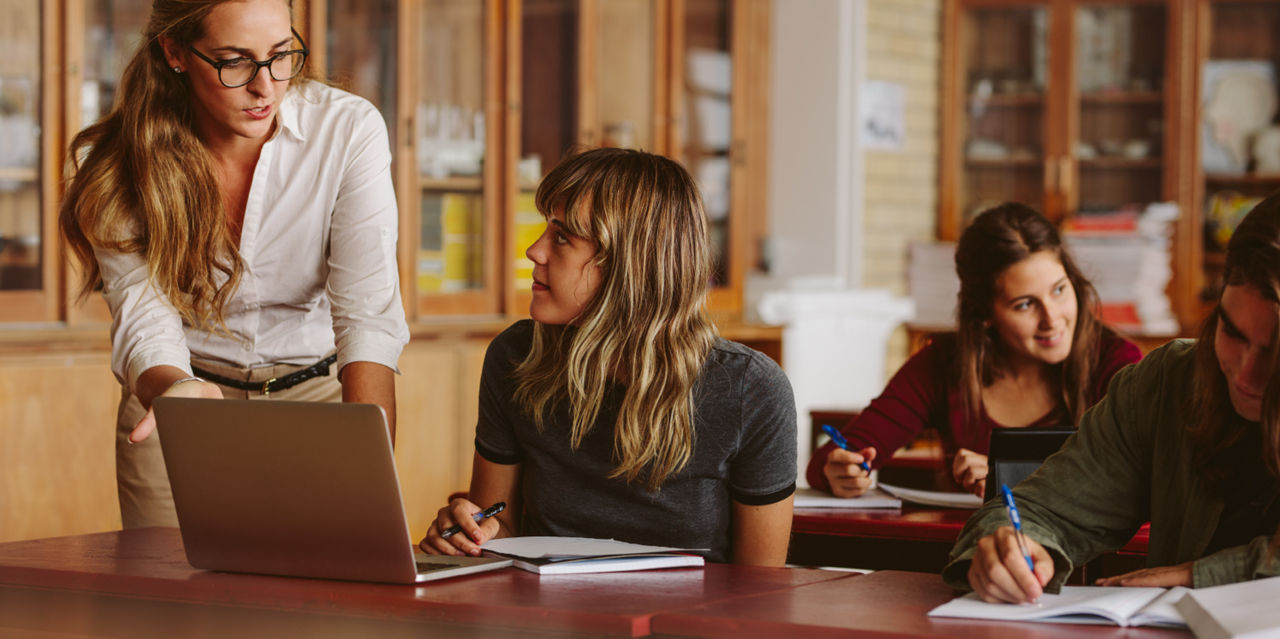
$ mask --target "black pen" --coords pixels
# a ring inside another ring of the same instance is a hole
[[[473,520],[478,523],[503,511],[506,506],[505,502],[499,502],[487,508],[472,515]],[[448,538],[462,531],[461,524],[450,527],[441,533],[441,538]]]

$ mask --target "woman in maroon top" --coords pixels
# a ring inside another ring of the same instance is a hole
[[[1102,325],[1096,314],[1097,294],[1063,247],[1058,233],[1047,220],[1023,204],[1007,203],[980,214],[964,232],[958,244],[955,259],[960,282],[957,332],[938,336],[905,363],[881,394],[843,432],[853,450],[840,450],[830,443],[815,452],[806,473],[810,485],[842,497],[857,497],[870,487],[870,475],[859,466],[864,461],[877,468],[881,459],[912,440],[926,426],[938,430],[956,482],[968,492],[984,494],[989,436],[993,428],[1073,428],[1085,410],[1102,397],[1112,376],[1123,366],[1141,359],[1140,349]]]

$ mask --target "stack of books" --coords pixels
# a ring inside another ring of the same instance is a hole
[[[1166,290],[1172,276],[1171,240],[1174,222],[1180,214],[1175,203],[1153,203],[1142,208],[1130,207],[1113,211],[1077,214],[1063,222],[1062,232],[1063,238],[1084,274],[1097,289],[1102,305],[1102,320],[1112,328],[1138,335],[1175,335],[1179,330]]]
[[[955,311],[960,285],[954,264],[956,246],[954,242],[935,241],[931,242],[912,242],[909,247],[908,283],[910,296],[915,305],[916,315],[911,324],[931,330],[949,330],[955,326]]]
[[[483,276],[483,233],[482,229],[483,199],[479,193],[425,193],[422,199],[419,253],[417,263],[417,287],[420,293],[455,292],[480,287]]]

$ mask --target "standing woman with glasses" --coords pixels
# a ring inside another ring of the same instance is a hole
[[[391,157],[385,123],[370,102],[302,76],[308,50],[292,26],[289,0],[155,1],[142,46],[126,67],[112,111],[74,138],[70,152],[77,165],[60,213],[60,226],[86,275],[82,297],[100,287],[112,313],[112,369],[123,388],[116,435],[118,492],[125,528],[177,524],[150,406],[156,396],[263,398],[376,403],[384,408],[395,438],[394,368],[408,335],[398,289],[396,251],[398,217],[390,173]]]

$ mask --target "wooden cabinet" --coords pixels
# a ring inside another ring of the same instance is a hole
[[[374,101],[387,120],[394,154],[394,174],[402,218],[399,256],[404,299],[417,332],[432,332],[441,322],[495,328],[527,313],[531,265],[522,254],[543,225],[531,201],[538,180],[574,145],[633,146],[672,156],[687,164],[705,192],[718,261],[711,307],[733,319],[741,309],[742,284],[763,235],[768,66],[768,0],[313,0],[294,3],[295,20],[313,52],[311,61],[341,86]],[[0,322],[39,322],[51,327],[81,325],[100,327],[109,320],[99,299],[74,303],[77,280],[57,239],[56,214],[70,137],[109,108],[122,67],[132,53],[150,10],[146,0],[0,0],[0,33],[8,50],[0,71]]]
[[[59,6],[37,0],[3,0],[0,4],[0,41],[5,42],[5,54],[0,57],[0,321],[47,321],[55,319],[59,310],[58,283],[60,272],[52,203],[56,201],[60,178],[59,164],[62,141],[58,119],[61,85],[58,77],[61,13]]]
[[[1180,257],[1191,252],[1199,236],[1193,228],[1198,215],[1190,186],[1195,152],[1194,120],[1195,92],[1191,84],[1195,47],[1192,4],[1178,0],[1048,0],[1034,1],[950,0],[944,9],[944,80],[941,100],[943,125],[939,236],[953,241],[971,216],[1001,201],[1016,200],[1036,207],[1055,223],[1078,213],[1109,211],[1159,201],[1177,201],[1184,211],[1173,250]],[[1178,268],[1171,291],[1183,327],[1191,326],[1193,289],[1188,272]]]
[[[361,2],[334,0],[310,5],[307,30],[315,61],[341,85],[376,102],[392,131],[396,180],[402,218],[400,256],[402,289],[412,322],[421,327],[466,317],[504,322],[527,314],[532,265],[523,255],[544,224],[532,201],[537,181],[574,146],[626,145],[668,155],[686,163],[705,194],[718,259],[712,309],[733,313],[741,310],[742,283],[764,230],[763,185],[768,54],[768,0],[438,0]]]

